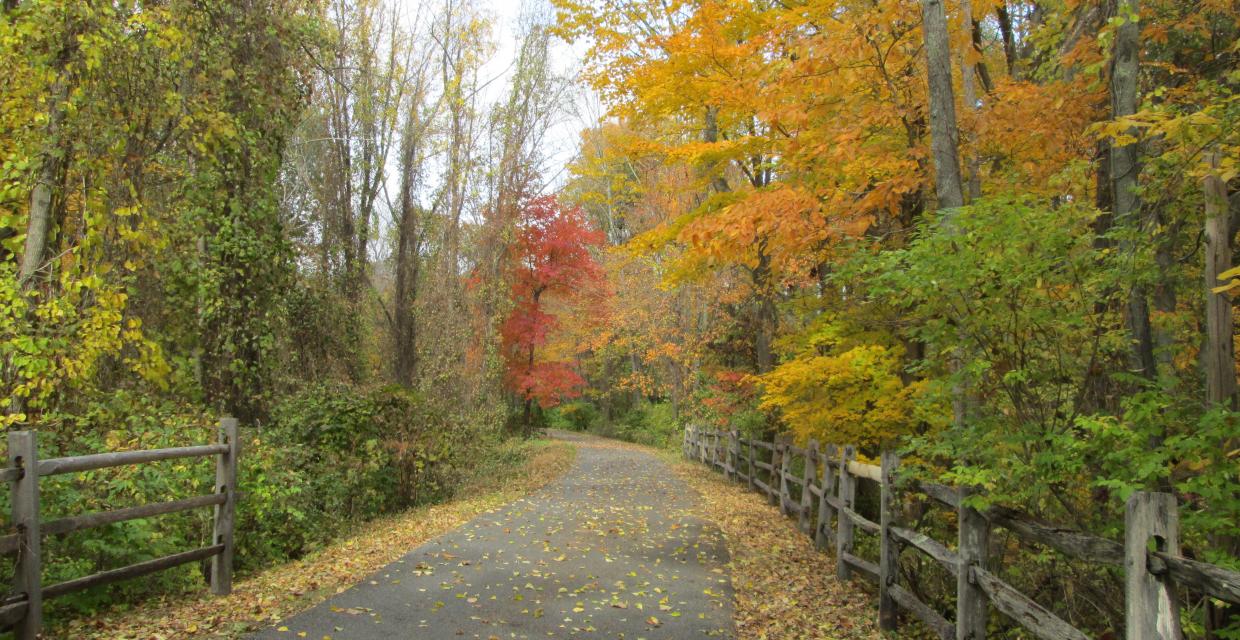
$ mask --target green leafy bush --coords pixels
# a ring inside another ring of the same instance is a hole
[[[548,426],[559,429],[575,431],[588,431],[597,427],[601,416],[594,404],[584,401],[574,401],[564,403],[547,412]]]
[[[672,405],[666,402],[658,403],[639,402],[616,419],[608,420],[603,417],[593,403],[582,401],[563,404],[548,413],[548,426],[560,429],[589,432],[594,434],[662,448],[677,446],[680,440],[680,428]]]
[[[616,425],[616,435],[622,439],[646,445],[664,448],[677,446],[680,441],[680,430],[670,403],[641,403],[623,417]]]
[[[322,385],[305,389],[275,402],[268,424],[242,426],[237,519],[238,571],[243,573],[306,555],[362,521],[405,508],[446,498],[497,439],[483,426],[468,424],[409,391],[394,387],[363,391],[342,385]],[[215,420],[188,406],[122,392],[98,399],[73,413],[61,415],[38,433],[40,454],[43,458],[124,450],[164,448],[214,442],[217,436]],[[45,583],[49,584],[209,544],[212,510],[200,510],[126,522],[47,539],[44,546]],[[207,494],[214,484],[214,459],[174,460],[53,477],[41,482],[41,509],[43,520]],[[57,599],[49,613],[83,612],[156,594],[203,588],[204,568],[196,565],[158,573],[146,579],[122,582]],[[11,581],[11,558],[0,577]]]

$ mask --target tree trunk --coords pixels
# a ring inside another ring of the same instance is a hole
[[[996,11],[1002,39],[1007,69],[1009,76],[1014,79],[1016,78],[1016,68],[1017,56],[1013,29],[1010,15],[1007,9],[1006,1],[998,7]]]
[[[769,295],[761,295],[759,301],[759,319],[755,341],[755,367],[758,374],[764,374],[770,372],[774,367],[774,356],[772,348],[775,320],[775,305]]]
[[[533,397],[528,396],[528,391],[526,391],[527,396],[524,405],[523,435],[529,437],[533,432]],[[532,373],[535,360],[535,348],[532,344],[529,349],[527,368],[527,372]],[[534,299],[537,300],[537,295]]]
[[[1120,17],[1124,21],[1117,30],[1113,55],[1110,87],[1113,118],[1119,118],[1135,114],[1137,107],[1137,89],[1139,26],[1135,19],[1138,11],[1138,0],[1121,0],[1118,6]],[[1135,190],[1139,171],[1137,143],[1114,145],[1110,153],[1111,200],[1116,224],[1138,225],[1137,217],[1141,204]],[[1157,379],[1157,366],[1154,354],[1154,340],[1150,320],[1148,297],[1143,285],[1137,284],[1130,289],[1127,307],[1127,321],[1133,344],[1134,368],[1149,380]],[[1136,248],[1130,245],[1120,249],[1125,253],[1132,253]]]
[[[986,64],[983,60],[978,62],[977,67],[977,74],[982,84],[983,89],[988,95],[994,91],[994,84]],[[972,45],[975,51],[980,54],[983,48],[982,39],[981,22],[977,20],[973,20],[971,29],[972,33]]]
[[[68,82],[62,67],[52,91],[49,121],[46,130],[46,136],[37,181],[32,190],[26,236],[19,271],[19,282],[26,291],[35,285],[35,276],[46,260],[53,219],[54,186],[58,179],[65,151],[61,138],[64,121],[66,117],[65,103],[68,98]]]
[[[718,141],[719,133],[717,119],[718,107],[712,106],[707,106],[704,120],[703,141],[709,143],[714,143]],[[725,177],[717,174],[711,178],[711,186],[718,193],[724,193],[730,191]]]
[[[964,200],[958,148],[959,135],[952,84],[948,28],[942,0],[922,0],[923,20],[923,34],[927,59],[932,157],[935,165],[937,206],[941,210],[950,210],[963,206]],[[953,423],[959,428],[965,425],[968,406],[968,395],[962,381],[957,379],[952,388]],[[958,374],[962,366],[963,353],[959,349],[953,354],[949,366],[953,374]],[[950,215],[942,219],[950,233],[952,228]]]
[[[419,244],[418,213],[413,205],[402,202],[397,231],[398,235],[393,307],[393,326],[395,355],[394,376],[396,383],[411,388],[414,382],[417,362],[417,333],[414,307],[417,297],[420,260],[418,248]]]
[[[1203,179],[1203,193],[1205,201],[1205,231],[1206,245],[1204,274],[1206,303],[1206,342],[1201,359],[1206,375],[1206,399],[1208,407],[1223,406],[1233,411],[1237,409],[1237,383],[1235,370],[1233,306],[1227,295],[1213,292],[1214,288],[1222,284],[1217,276],[1231,268],[1232,237],[1226,185],[1215,172]],[[1205,615],[1206,638],[1212,640],[1218,637],[1217,631],[1225,628],[1240,615],[1240,605],[1217,605],[1208,600]],[[1240,540],[1234,535],[1219,535],[1211,541],[1215,548],[1228,551],[1234,555],[1240,547]],[[1219,451],[1224,452],[1234,451],[1240,444],[1240,437],[1234,437],[1220,442]],[[1217,173],[1219,162],[1218,152],[1210,154],[1211,168]]]
[[[940,209],[956,208],[963,205],[963,192],[958,150],[958,132],[951,76],[951,61],[946,18],[942,0],[922,0],[924,37],[927,60],[929,91],[932,156],[935,164],[937,201]]]
[[[979,54],[974,45],[970,45],[961,55],[962,89],[965,108],[966,112],[975,113],[979,110],[974,78],[976,70],[972,57]],[[981,196],[981,190],[979,161],[975,153],[970,151],[967,156],[967,171],[968,175],[967,190],[970,203]],[[962,21],[964,25],[973,25],[971,0],[962,0],[961,6],[962,14]]]
[[[408,387],[414,386],[417,362],[417,331],[415,314],[421,258],[420,210],[415,200],[415,191],[420,169],[419,146],[424,123],[420,117],[418,100],[422,94],[419,90],[414,97],[402,139],[400,159],[401,182],[397,228],[397,248],[393,302],[393,331],[395,358],[393,373],[396,383]]]
[[[1206,304],[1206,344],[1202,354],[1202,365],[1206,374],[1206,401],[1209,406],[1224,405],[1234,410],[1237,406],[1236,399],[1237,386],[1233,340],[1233,311],[1231,302],[1224,294],[1214,293],[1213,289],[1221,284],[1217,276],[1231,268],[1231,240],[1227,201],[1226,187],[1217,174],[1212,173],[1203,179],[1203,189],[1205,204],[1205,236],[1206,244],[1204,273]],[[1211,155],[1211,167],[1217,171],[1219,159],[1217,153]]]
[[[764,237],[757,242],[758,258],[758,265],[750,272],[757,302],[754,345],[755,371],[759,374],[769,373],[774,367],[774,356],[772,347],[778,320],[775,302],[770,264],[772,260],[766,250],[766,241]]]

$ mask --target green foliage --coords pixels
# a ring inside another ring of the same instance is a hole
[[[103,396],[71,412],[56,412],[47,418],[59,428],[38,431],[40,457],[82,455],[104,451],[158,448],[215,442],[215,428],[187,405],[123,391]],[[44,538],[44,582],[52,583],[205,545],[210,538],[211,516],[209,508],[189,512],[126,522],[77,532],[68,536]],[[214,482],[214,465],[208,460],[175,460],[53,477],[41,482],[41,515],[46,520],[211,493]],[[52,613],[96,608],[120,600],[130,600],[166,590],[179,590],[203,583],[197,567],[186,567],[139,581],[129,581],[57,599]],[[6,574],[12,566],[5,562]]]
[[[983,407],[973,400],[964,426],[937,437],[916,439],[918,455],[954,461],[953,480],[985,486],[996,500],[1019,504],[1044,498],[1053,487],[1084,470],[1079,461],[1068,463],[1056,441],[1076,433],[1075,419],[1091,401],[1080,394],[1097,362],[1113,360],[1124,346],[1121,326],[1105,311],[1114,286],[1099,267],[1107,258],[1095,248],[1089,229],[1094,216],[1091,208],[1069,205],[1055,207],[1033,200],[995,197],[952,212],[950,219],[924,223],[909,247],[859,259],[839,276],[862,280],[869,300],[880,310],[903,319],[905,336],[924,345],[924,355],[911,366],[928,381],[926,400],[942,404],[952,388],[965,389],[969,397],[988,399]]]
[[[1120,416],[1099,415],[1083,416],[1078,421],[1082,433],[1071,450],[1089,463],[1093,488],[1109,498],[1108,512],[1122,513],[1123,504],[1133,492],[1168,483],[1183,498],[1180,513],[1184,545],[1204,549],[1207,560],[1240,570],[1240,559],[1211,547],[1210,538],[1232,535],[1240,518],[1240,496],[1235,489],[1240,483],[1240,467],[1228,457],[1236,455],[1219,446],[1240,431],[1240,413],[1220,408],[1203,411],[1199,403],[1181,401],[1161,391],[1145,391],[1126,398]],[[1161,446],[1151,449],[1150,442],[1155,438],[1162,438]]]
[[[860,283],[867,302],[858,317],[899,326],[904,337],[924,350],[909,368],[928,384],[919,404],[936,403],[943,421],[945,400],[955,392],[963,395],[964,423],[906,440],[908,464],[929,467],[923,471],[953,484],[984,488],[975,503],[1017,505],[1043,518],[1116,539],[1122,537],[1124,503],[1133,490],[1172,490],[1181,498],[1182,540],[1188,550],[1231,567],[1237,560],[1216,542],[1234,534],[1240,511],[1238,468],[1224,444],[1234,440],[1240,415],[1222,408],[1206,411],[1201,404],[1199,375],[1183,366],[1169,367],[1158,382],[1127,374],[1128,335],[1122,321],[1123,295],[1136,281],[1149,281],[1153,256],[1119,254],[1096,242],[1091,228],[1096,212],[1091,207],[1021,198],[990,198],[951,212],[950,218],[923,223],[908,247],[860,256],[836,274],[843,282]],[[1056,581],[1053,554],[1033,557],[1011,550],[1012,582],[1027,591]],[[1113,578],[1101,570],[1080,568],[1075,588],[1113,589]],[[1118,230],[1111,241],[1118,245],[1129,231]]]
[[[736,371],[722,370],[712,374],[699,373],[699,380],[687,406],[688,423],[724,429],[735,429],[746,435],[763,435],[771,429],[771,422],[766,412],[760,409],[759,390],[753,377]]]
[[[398,387],[364,391],[341,385],[320,385],[277,401],[268,425],[243,425],[237,531],[239,571],[246,572],[305,555],[366,520],[411,506],[443,500],[474,474],[475,464],[502,464],[521,452],[490,452],[498,443],[495,425],[484,431]],[[40,453],[46,457],[197,444],[216,440],[216,426],[190,405],[150,399],[140,394],[119,393],[99,398],[73,412],[55,415],[59,429],[40,431]],[[45,581],[56,582],[205,545],[210,538],[211,510],[201,509],[192,512],[127,522],[48,539],[45,545]],[[173,461],[88,472],[43,481],[43,514],[46,519],[210,493],[214,480],[214,467],[209,460]],[[92,590],[57,600],[57,611],[86,611],[159,593],[202,588],[202,575],[195,566]]]
[[[639,402],[613,420],[606,419],[590,401],[575,401],[562,404],[546,412],[548,426],[552,428],[593,433],[599,435],[661,448],[672,448],[680,443],[681,425],[675,417],[674,407],[669,402]]]
[[[588,431],[596,427],[601,419],[601,415],[593,403],[579,400],[562,403],[547,413],[548,426],[552,428],[574,431]]]
[[[288,162],[293,152],[314,155],[314,142],[291,139],[300,124],[320,116],[305,109],[329,80],[315,61],[366,47],[325,25],[325,5],[315,0],[172,0],[163,3],[24,0],[0,10],[0,276],[0,427],[37,429],[44,457],[214,442],[217,415],[236,414],[243,426],[237,554],[242,572],[303,555],[373,516],[448,497],[496,440],[504,414],[497,375],[472,377],[460,353],[468,347],[491,354],[483,366],[498,372],[497,345],[485,343],[495,319],[452,326],[464,337],[453,344],[426,338],[422,386],[442,393],[364,387],[387,367],[379,346],[386,338],[383,282],[368,282],[375,228],[337,228],[335,219],[304,217],[317,203],[289,203],[315,197],[307,167]],[[46,581],[55,582],[204,545],[210,537],[210,509],[96,528],[47,541]],[[42,494],[46,519],[210,493],[214,476],[210,462],[169,462],[48,479]],[[202,587],[197,565],[56,600],[60,613],[131,601],[152,594]],[[19,269],[36,208],[31,199],[38,183],[51,188],[50,225],[36,273],[27,279]],[[338,234],[351,255],[349,287],[343,291],[329,259],[316,260]],[[376,133],[362,120],[344,127],[346,155],[358,139],[398,144],[395,129]],[[452,315],[460,315],[468,300],[455,269],[423,277],[448,281]],[[363,74],[346,102],[371,101],[372,91],[397,79]],[[392,128],[409,110],[399,97],[382,111]],[[385,176],[368,149],[348,161]],[[392,70],[405,79],[406,48],[391,48]],[[357,31],[391,31],[392,44],[408,35],[360,20]],[[481,241],[462,232],[462,258]],[[361,198],[343,189],[344,209]],[[387,7],[372,2],[368,10],[383,15]],[[425,235],[453,235],[432,225]]]
[[[662,448],[672,448],[679,445],[681,432],[680,425],[675,418],[674,410],[671,403],[641,403],[615,423],[615,437],[641,444]]]

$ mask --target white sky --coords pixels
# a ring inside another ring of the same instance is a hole
[[[483,9],[495,17],[494,36],[496,40],[496,53],[483,68],[482,78],[501,76],[487,87],[486,98],[491,103],[505,98],[516,55],[519,18],[527,5],[546,6],[546,0],[476,0]],[[555,186],[561,185],[567,176],[565,167],[577,153],[581,131],[593,125],[600,114],[596,101],[585,84],[578,82],[573,97],[574,106],[559,119],[557,125],[548,133],[545,151],[550,160],[545,180]],[[556,38],[551,62],[558,73],[576,77],[585,47],[581,43],[571,46]],[[553,17],[553,11],[548,8],[545,13]]]

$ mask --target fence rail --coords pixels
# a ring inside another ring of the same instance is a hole
[[[894,476],[900,462],[896,455],[883,453],[880,466],[859,462],[854,446],[824,446],[812,440],[807,448],[794,447],[787,441],[763,442],[728,432],[690,427],[685,432],[682,447],[684,457],[705,463],[766,496],[786,516],[796,516],[799,528],[813,538],[818,549],[834,549],[838,578],[860,577],[879,584],[879,627],[884,630],[897,630],[901,610],[913,615],[942,640],[984,640],[992,607],[1041,640],[1086,640],[1085,634],[987,569],[991,530],[1002,527],[1023,541],[1050,547],[1076,560],[1124,567],[1126,640],[1182,640],[1177,586],[1222,601],[1240,605],[1240,573],[1180,556],[1177,503],[1173,495],[1137,492],[1127,502],[1123,543],[1042,522],[1015,509],[994,505],[980,512],[968,506],[969,489],[909,480],[898,484]],[[899,556],[904,549],[915,549],[938,563],[956,578],[956,608],[952,622],[899,583]],[[958,513],[955,550],[925,534],[898,525],[898,490],[918,492]],[[858,514],[855,503],[859,479],[877,483],[880,492],[879,523]],[[855,554],[855,531],[879,536],[879,557],[877,562]],[[797,456],[803,460],[801,475],[792,473]]]
[[[219,442],[212,445],[107,453],[42,460],[38,458],[36,432],[18,431],[8,433],[8,466],[0,470],[0,477],[10,482],[13,533],[0,537],[0,555],[16,555],[13,593],[0,601],[0,629],[13,628],[17,640],[34,640],[42,629],[42,601],[100,585],[145,575],[194,561],[211,558],[210,585],[212,593],[226,596],[231,590],[234,550],[234,515],[237,496],[237,465],[240,452],[237,420],[223,417],[219,426]],[[131,520],[207,507],[215,507],[211,545],[47,586],[41,584],[41,544],[44,537]],[[39,479],[43,477],[172,459],[206,457],[217,456],[215,489],[212,494],[177,500],[67,517],[44,522],[40,518]]]

